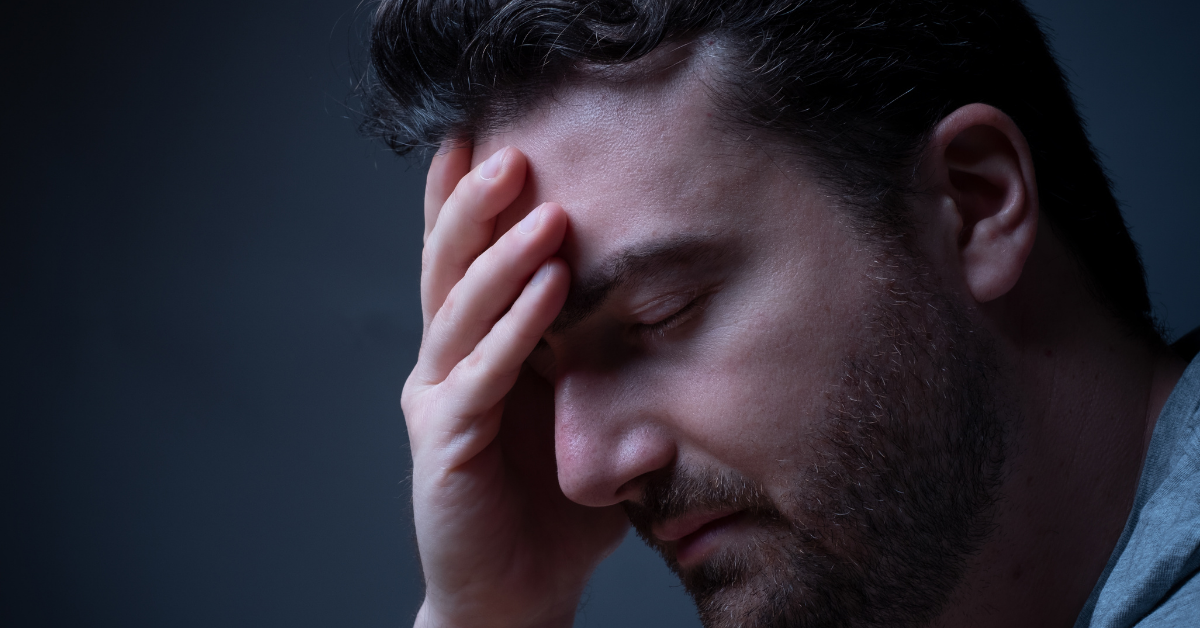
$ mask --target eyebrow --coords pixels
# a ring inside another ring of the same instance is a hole
[[[630,283],[648,281],[682,268],[716,266],[728,263],[733,255],[733,249],[722,239],[703,238],[693,235],[683,235],[632,247],[613,255],[596,270],[572,283],[564,306],[548,330],[549,333],[561,333],[584,321],[598,311],[614,290]]]

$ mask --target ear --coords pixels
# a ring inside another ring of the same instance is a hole
[[[936,126],[923,156],[921,170],[935,206],[941,209],[933,223],[939,247],[957,261],[967,288],[977,302],[984,303],[1008,293],[1017,283],[1035,241],[1039,209],[1032,157],[1024,135],[1007,115],[990,105],[972,104],[956,110]]]

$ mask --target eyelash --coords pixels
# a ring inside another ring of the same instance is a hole
[[[672,329],[687,322],[702,311],[708,296],[704,294],[694,299],[685,305],[679,310],[657,323],[637,325],[639,332],[643,335],[653,337],[660,337]]]

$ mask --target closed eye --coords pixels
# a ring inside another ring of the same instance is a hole
[[[708,293],[694,298],[677,311],[654,323],[639,323],[634,326],[635,331],[644,338],[660,338],[668,332],[690,321],[702,312],[712,293]]]

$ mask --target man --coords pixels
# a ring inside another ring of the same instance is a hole
[[[630,522],[679,574],[708,626],[1180,626],[1200,618],[1200,496],[1195,427],[1200,424],[1200,366],[1187,367],[1191,352],[1165,346],[1151,319],[1140,262],[1057,68],[1033,19],[1018,1],[585,2],[516,0],[509,2],[383,2],[374,22],[372,125],[397,151],[442,144],[429,171],[422,296],[426,324],[421,355],[402,395],[412,448],[416,531],[427,587],[418,626],[566,626],[593,567],[616,547]]]

